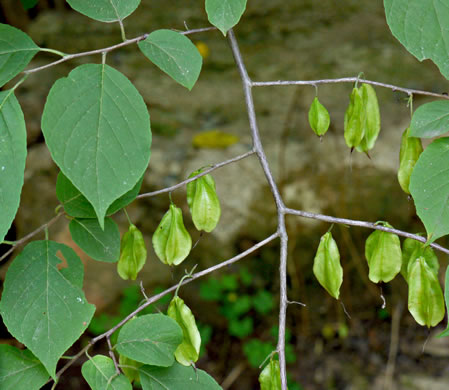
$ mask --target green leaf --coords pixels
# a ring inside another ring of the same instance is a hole
[[[408,308],[413,317],[420,325],[429,327],[436,326],[444,317],[445,311],[443,294],[437,277],[427,264],[423,257],[419,257],[409,269],[409,285]]]
[[[120,258],[117,267],[117,271],[120,277],[125,280],[129,279],[134,280],[136,279],[137,275],[143,267],[147,258],[147,251],[142,233],[137,228],[135,225],[130,225],[128,231],[123,236],[120,245]]]
[[[431,59],[438,67],[443,75],[447,78],[449,77],[449,63],[447,60],[447,54],[449,51],[449,8],[446,1],[442,0],[384,0],[385,11],[387,22],[393,34],[409,52],[415,56],[418,60]]]
[[[403,243],[402,250],[402,259],[401,274],[408,283],[408,278],[409,272],[411,267],[414,263],[419,257],[423,257],[432,272],[437,276],[439,269],[439,262],[437,257],[433,250],[430,246],[425,246],[424,243],[418,241],[410,238],[406,238]]]
[[[9,25],[0,23],[0,87],[24,70],[34,56],[40,49],[32,40],[29,36],[20,30]]]
[[[94,209],[90,203],[62,172],[60,172],[57,177],[56,192],[58,199],[64,207],[64,211],[69,215],[76,218],[96,218],[96,214]],[[143,180],[143,176],[132,189],[113,202],[109,207],[106,213],[107,216],[114,214],[135,200],[140,190]]]
[[[140,3],[140,0],[66,0],[72,8],[80,13],[98,21],[105,22],[112,22],[124,19],[132,13],[133,13]]]
[[[381,281],[386,283],[392,280],[400,272],[402,263],[402,255],[399,237],[395,234],[390,233],[378,230],[376,230],[367,238],[365,248],[365,255],[368,262],[369,270],[369,278],[372,282],[377,283]],[[392,226],[385,222],[380,222],[383,226],[391,228]]]
[[[201,343],[201,337],[196,324],[194,316],[189,308],[180,297],[175,296],[170,303],[167,312],[168,316],[175,320],[181,328],[183,332],[183,341],[177,348],[175,352],[175,359],[181,364],[185,366],[189,366],[198,360]]]
[[[146,57],[150,59],[153,63],[177,82],[191,91],[199,76],[202,66],[202,57],[195,45],[185,36],[172,30],[157,30],[148,35],[146,39],[138,43],[139,48]]]
[[[437,101],[428,103],[421,106],[414,112],[411,123],[410,130],[410,136],[422,138],[430,138],[437,137],[449,131],[449,101]]]
[[[88,383],[92,390],[132,390],[132,385],[124,374],[117,375],[114,364],[111,358],[101,355],[97,355],[84,363],[81,370],[83,377]]]
[[[322,137],[327,131],[329,127],[330,123],[330,117],[328,112],[326,108],[319,102],[318,97],[315,97],[313,101],[309,110],[308,117],[310,126],[317,136]]]
[[[398,175],[398,180],[401,187],[405,193],[410,194],[410,179],[414,168],[423,150],[422,144],[420,138],[410,137],[410,128],[407,128],[402,134],[400,150]]]
[[[104,217],[110,205],[118,198],[133,188],[141,178],[148,165],[150,155],[151,137],[149,115],[143,98],[129,80],[121,73],[106,65],[85,64],[75,68],[68,76],[57,81],[50,90],[44,110],[42,121],[42,129],[53,159],[64,174],[87,199],[93,206],[101,226],[103,227]]]
[[[170,367],[165,368],[150,366],[144,366],[139,369],[141,385],[143,390],[221,390],[221,388],[214,379],[202,370],[196,369],[191,366],[187,367],[177,363],[175,363]]]
[[[445,288],[444,295],[446,306],[447,313],[449,314],[449,265],[446,269],[445,278]],[[445,337],[449,336],[449,324],[448,322],[447,328],[441,333],[436,337]]]
[[[210,23],[215,26],[226,36],[227,31],[233,27],[238,23],[246,8],[247,0],[206,0],[205,5],[206,10],[208,17]]]
[[[25,10],[31,9],[32,8],[36,6],[39,0],[20,0]]]
[[[65,245],[50,241],[34,241],[27,245],[21,254],[15,258],[7,272],[0,304],[0,312],[9,331],[17,340],[26,345],[43,364],[52,377],[55,378],[55,370],[58,360],[69,347],[77,340],[87,327],[95,311],[94,305],[88,304],[82,291],[83,271],[83,264],[73,250]]]
[[[177,207],[172,202],[169,209],[162,219],[155,232],[152,239],[153,247],[157,256],[164,264],[173,265],[178,265],[189,255],[192,245],[192,240],[183,223],[182,213],[181,209]]]
[[[427,232],[427,239],[429,243],[449,233],[449,137],[436,139],[428,146],[420,156],[414,168],[411,176],[409,189],[415,203],[417,214],[424,224]]]
[[[117,341],[116,348],[119,353],[128,357],[136,361],[151,365],[167,367],[172,365],[174,361],[174,353],[178,346],[183,341],[183,334],[181,329],[177,323],[171,318],[165,315],[159,314],[149,314],[135,318],[123,326],[119,334]]]
[[[19,104],[12,90],[0,92],[0,208],[1,212],[0,223],[0,242],[2,242],[14,219],[20,202],[20,196],[24,179],[25,162],[27,153],[26,144],[26,131],[23,113]]]
[[[70,222],[69,227],[73,241],[87,254],[95,260],[107,262],[116,262],[119,260],[120,252],[120,233],[117,224],[110,218],[106,218],[103,231],[96,219],[74,219]]]
[[[39,360],[28,350],[20,350],[10,345],[2,344],[0,347],[0,388],[3,390],[39,390],[47,381],[49,376],[46,370]]]
[[[340,254],[337,245],[330,232],[328,232],[321,237],[318,249],[314,259],[313,272],[318,281],[326,290],[330,295],[336,299],[339,299],[340,288],[343,280],[343,270],[340,263]]]
[[[261,390],[280,390],[282,389],[281,385],[279,361],[272,359],[265,367],[261,373],[259,377],[260,386]]]
[[[211,175],[207,174],[187,184],[187,200],[195,227],[200,231],[203,230],[207,232],[214,230],[219,221],[221,214],[221,209],[215,186],[215,181]],[[200,169],[192,173],[189,178],[201,173],[202,169]]]

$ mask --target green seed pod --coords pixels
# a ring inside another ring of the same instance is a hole
[[[330,118],[329,114],[327,110],[319,101],[317,97],[315,97],[310,107],[308,115],[309,123],[311,127],[317,136],[322,137],[327,131],[329,127],[330,123]]]
[[[259,377],[259,381],[261,390],[281,390],[280,368],[278,360],[272,359],[265,367],[262,371]]]
[[[400,154],[399,158],[400,162],[398,173],[398,180],[401,187],[405,193],[410,194],[409,187],[411,174],[412,174],[414,167],[420,155],[423,151],[422,143],[420,138],[409,137],[410,128],[407,128],[404,132],[402,136],[400,150]]]
[[[409,270],[409,282],[408,309],[418,324],[424,326],[431,327],[436,325],[443,320],[445,313],[444,300],[441,287],[437,277],[427,264],[424,257],[420,257],[413,262]]]
[[[362,95],[358,88],[354,88],[350,96],[350,103],[346,111],[344,119],[344,136],[346,143],[348,147],[353,148],[357,147],[360,143],[364,136],[365,128],[365,112]]]
[[[207,232],[211,232],[215,228],[219,221],[221,214],[221,209],[219,200],[216,192],[214,179],[211,175],[207,174],[187,184],[187,201],[191,212],[193,223],[198,230],[203,230]],[[192,173],[189,177],[192,177],[200,173],[203,170],[199,170]]]
[[[168,316],[175,320],[181,328],[183,332],[183,341],[177,348],[175,352],[175,358],[181,365],[189,366],[198,360],[201,343],[201,337],[196,324],[194,316],[189,308],[179,296],[175,296],[170,303],[167,312]]]
[[[330,232],[328,232],[322,236],[314,259],[313,272],[321,285],[327,290],[330,295],[336,299],[339,299],[339,292],[343,279],[343,270],[340,263],[340,254],[337,245]]]
[[[376,230],[367,238],[365,248],[365,255],[368,262],[369,270],[369,278],[372,282],[377,283],[381,281],[386,283],[392,280],[400,272],[402,263],[402,256],[399,237],[395,234],[390,233],[378,230]],[[381,224],[386,227],[392,228],[392,226],[385,222],[381,222]]]
[[[364,106],[365,116],[365,125],[364,136],[360,143],[357,147],[357,150],[361,152],[367,152],[373,148],[376,141],[378,137],[380,130],[380,114],[378,102],[375,90],[371,85],[367,84],[363,84],[361,88],[362,101]]]
[[[131,224],[128,231],[123,236],[121,240],[120,257],[117,266],[117,271],[120,277],[125,280],[130,279],[135,280],[139,271],[142,269],[146,261],[147,253],[145,244],[142,233],[137,228],[135,225]]]
[[[406,238],[403,243],[402,250],[402,261],[401,274],[408,283],[408,277],[410,270],[414,263],[419,257],[423,257],[430,270],[436,275],[438,275],[439,267],[439,262],[437,257],[432,248],[429,246],[426,247],[423,243],[410,238]]]
[[[119,363],[120,367],[124,374],[129,380],[132,384],[135,381],[139,382],[140,378],[138,369],[144,364],[139,362],[138,362],[127,357],[121,354],[119,354]]]
[[[169,265],[178,265],[187,257],[190,252],[192,245],[192,240],[183,223],[182,211],[172,203],[169,209],[162,219],[153,236],[152,241],[155,252],[162,262]]]

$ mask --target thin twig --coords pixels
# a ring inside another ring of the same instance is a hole
[[[348,77],[344,78],[329,79],[313,80],[308,80],[280,81],[252,82],[252,87],[271,86],[285,86],[300,85],[307,86],[305,85],[315,86],[319,84],[351,83],[358,82],[377,86],[390,89],[394,92],[397,91],[403,92],[409,95],[424,95],[436,97],[443,99],[449,100],[449,96],[444,94],[412,89],[401,87],[395,85],[354,77]]]
[[[25,74],[29,74],[37,72],[76,58],[93,55],[100,54],[108,53],[112,51],[129,45],[134,44],[146,39],[149,34],[147,33],[125,41],[105,48],[99,49],[78,53],[65,55],[64,57],[60,59],[45,65],[30,69],[23,72]],[[208,27],[204,28],[193,29],[188,31],[179,32],[184,35],[187,35],[204,32],[217,29],[214,27]]]
[[[24,243],[33,237],[41,232],[46,230],[47,229],[57,221],[64,213],[62,212],[60,213],[59,213],[49,221],[38,228],[17,241],[15,241],[13,246],[5,253],[0,257],[0,262],[2,261],[10,255],[15,249],[17,247]]]
[[[243,154],[222,162],[212,165],[211,167],[204,170],[200,173],[177,184],[163,189],[152,192],[141,194],[136,197],[138,198],[143,198],[150,197],[165,193],[174,191],[174,190],[183,186],[217,169],[232,163],[236,162],[256,153],[254,149]]]
[[[377,230],[383,231],[396,234],[404,237],[413,239],[424,243],[427,241],[425,237],[415,234],[410,233],[393,228],[390,228],[370,222],[341,218],[298,210],[287,208],[283,211],[287,214],[295,215],[307,218],[319,220],[331,223],[362,227]],[[446,248],[434,243],[433,242],[430,246],[444,253],[449,254],[449,249]]]
[[[251,88],[252,84],[243,61],[233,30],[228,31],[228,38],[235,61],[241,77],[244,91],[246,106],[252,137],[253,145],[275,201],[278,219],[278,232],[281,239],[280,254],[280,293],[279,326],[277,348],[279,357],[281,384],[282,390],[287,390],[287,382],[285,352],[285,327],[287,307],[287,254],[288,236],[286,231],[285,218],[283,211],[285,207],[278,188],[275,182],[262,145],[258,128]]]
[[[107,336],[106,338],[109,350],[109,354],[113,361],[117,376],[121,374],[118,363],[116,359],[110,339],[110,336]]]

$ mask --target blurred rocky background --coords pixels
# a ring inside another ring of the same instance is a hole
[[[344,275],[341,299],[350,315],[319,286],[312,273],[313,258],[321,236],[329,229],[329,224],[289,216],[289,297],[308,306],[290,305],[288,313],[288,352],[290,389],[447,389],[449,384],[449,341],[435,338],[442,325],[434,333],[417,325],[407,310],[407,286],[400,275],[389,285],[379,286],[369,283],[363,243],[371,231],[341,226],[332,228],[342,256]],[[352,84],[319,85],[318,96],[331,114],[331,127],[321,143],[308,126],[307,113],[315,94],[314,86],[253,88],[259,125],[268,160],[288,206],[314,212],[369,221],[386,220],[397,228],[415,232],[424,230],[415,215],[413,202],[402,192],[396,179],[400,138],[411,118],[406,95],[377,87],[383,126],[371,159],[357,152],[351,155],[343,140],[343,120]],[[382,2],[365,0],[289,0],[249,0],[247,10],[235,31],[249,74],[255,81],[313,79],[356,76],[362,71],[365,78],[407,87],[438,92],[448,91],[446,81],[431,62],[419,63],[393,38],[386,24]],[[204,66],[197,84],[190,93],[158,70],[132,45],[108,54],[107,63],[123,72],[136,86],[147,103],[151,116],[153,136],[152,154],[141,192],[152,191],[177,183],[199,168],[242,154],[252,147],[241,82],[226,39],[217,30],[190,36],[204,54]],[[161,264],[151,249],[151,236],[170,203],[167,195],[137,200],[127,208],[130,218],[144,233],[149,251],[148,262],[135,283],[119,279],[115,265],[95,262],[82,253],[71,240],[65,217],[50,229],[50,238],[73,246],[85,263],[85,289],[88,300],[97,306],[97,316],[85,337],[68,354],[77,351],[87,339],[110,328],[117,320],[132,311],[141,301],[140,282],[148,295],[174,284],[197,263],[202,270],[248,248],[276,230],[275,204],[255,156],[213,172],[222,206],[222,218],[215,232],[203,236],[187,260],[174,272]],[[257,389],[258,366],[274,347],[278,305],[278,245],[277,241],[230,268],[183,288],[181,293],[200,324],[205,349],[197,366],[210,372],[225,389]],[[100,63],[101,55],[80,58],[31,75],[16,93],[24,111],[28,130],[28,159],[20,210],[7,239],[16,240],[51,219],[58,204],[54,189],[58,169],[51,159],[39,127],[46,96],[54,81],[84,62]],[[37,6],[26,13],[18,0],[0,0],[0,23],[8,23],[27,32],[39,46],[75,53],[109,46],[121,41],[119,25],[96,22],[71,10],[62,0],[40,0]],[[203,1],[143,0],[140,8],[124,22],[128,38],[161,28],[184,30],[208,26]],[[80,361],[62,378],[59,387],[66,389],[88,389],[80,374]],[[184,188],[173,192],[173,199],[185,212],[185,222],[195,242],[200,238],[189,218]],[[41,66],[58,58],[50,53],[37,54],[30,67]],[[124,213],[115,215],[123,233],[128,227]],[[5,328],[1,326],[0,341],[12,343]],[[3,280],[9,261],[0,264],[0,276]],[[416,95],[414,108],[429,100]],[[166,311],[166,303],[161,302],[151,310]],[[104,353],[104,344],[91,351]],[[382,293],[386,300],[386,309],[382,309]],[[441,257],[442,270],[448,259]],[[206,140],[202,132],[211,132]]]

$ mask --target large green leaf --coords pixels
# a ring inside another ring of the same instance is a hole
[[[239,21],[246,8],[247,0],[206,0],[205,4],[206,10],[208,17],[209,22],[215,26],[226,36],[227,31],[236,25]]]
[[[420,106],[413,115],[410,128],[410,136],[422,138],[431,138],[439,136],[449,131],[449,101],[436,101]]]
[[[93,19],[104,22],[112,22],[124,19],[132,13],[133,13],[140,3],[140,0],[66,0],[72,8],[80,13],[85,15]]]
[[[415,166],[410,181],[410,192],[415,202],[416,210],[426,229],[429,243],[449,233],[449,137],[434,140],[422,153]]]
[[[53,86],[47,99],[42,120],[42,129],[48,146],[54,160],[64,174],[87,199],[94,208],[101,226],[109,206],[118,198],[133,188],[142,176],[148,165],[150,155],[151,137],[149,115],[142,97],[129,80],[121,73],[106,65],[87,64],[79,66],[70,73],[68,77],[58,80]]]
[[[70,222],[69,227],[72,238],[77,245],[86,253],[95,260],[109,262],[117,262],[120,255],[120,233],[117,224],[110,218],[106,218],[105,220],[104,231],[100,226],[96,219],[74,219]]]
[[[442,74],[447,78],[449,77],[449,62],[447,58],[449,50],[449,8],[446,0],[384,0],[385,11],[388,24],[393,34],[405,47],[408,51],[421,61],[425,59],[431,59],[439,68]]]
[[[32,40],[29,36],[20,30],[9,25],[3,24],[0,23],[0,87],[20,73],[28,64],[34,56],[40,49]]]
[[[48,373],[38,359],[28,350],[20,350],[12,346],[3,344],[4,345],[0,345],[0,388],[3,390],[38,390],[45,384],[49,377]]]
[[[192,367],[193,366],[187,367],[175,362],[171,367],[163,368],[165,367],[145,366],[139,367],[140,378],[143,390],[220,390],[222,389],[213,378],[203,371]]]
[[[101,355],[97,355],[84,363],[81,370],[83,376],[88,383],[92,390],[132,390],[132,385],[125,375],[117,375],[114,364],[111,358]]]
[[[151,33],[144,41],[140,41],[138,45],[143,54],[153,62],[157,66],[171,77],[177,82],[190,90],[192,89],[198,78],[202,67],[202,58],[198,50],[195,46],[186,36],[171,30],[158,30]]]
[[[136,318],[124,325],[119,334],[117,341],[116,347],[119,353],[139,362],[157,366],[167,367],[172,365],[174,361],[174,353],[179,344],[183,341],[183,334],[181,329],[177,323],[171,318],[162,314],[148,314]]]
[[[0,223],[0,242],[2,242],[14,219],[19,206],[21,190],[23,185],[26,155],[26,128],[23,113],[19,104],[12,90],[0,92],[0,208],[1,212]]]
[[[69,215],[76,218],[96,218],[96,214],[94,209],[90,203],[62,172],[60,172],[57,177],[56,192],[57,197],[64,207],[64,211]],[[136,199],[141,187],[143,179],[143,176],[132,189],[113,202],[106,212],[107,216],[114,214],[118,211],[126,206]]]
[[[63,353],[77,340],[87,327],[95,311],[95,307],[87,302],[82,290],[83,272],[83,264],[73,250],[65,245],[50,241],[34,241],[27,245],[21,254],[15,258],[6,275],[3,293],[0,303],[0,312],[9,331],[17,340],[26,345],[43,364],[54,379],[56,364]],[[57,255],[62,255],[64,260]]]

